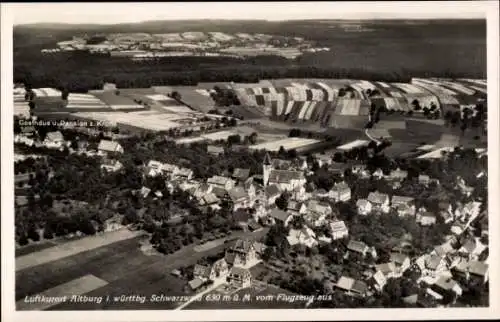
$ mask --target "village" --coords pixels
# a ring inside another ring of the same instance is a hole
[[[218,254],[199,259],[196,264],[179,267],[168,273],[185,281],[185,289],[193,298],[221,294],[233,294],[246,289],[263,289],[273,287],[302,295],[340,294],[345,298],[373,302],[391,288],[390,295],[398,285],[399,290],[390,304],[425,307],[450,306],[460,302],[462,297],[473,297],[488,291],[488,229],[487,196],[473,188],[485,182],[486,170],[482,169],[471,175],[455,176],[455,182],[446,182],[423,171],[419,173],[393,164],[377,167],[361,160],[344,163],[336,162],[335,150],[302,155],[293,155],[272,151],[255,151],[261,157],[259,170],[235,167],[205,178],[199,178],[186,162],[166,162],[152,158],[138,167],[145,184],[132,189],[131,195],[145,207],[167,196],[181,196],[191,208],[190,214],[196,213],[210,218],[229,217],[231,228],[217,228],[218,236],[205,237],[207,232],[200,228],[199,237],[175,246],[172,250],[165,250],[163,233],[157,231],[173,221],[185,224],[188,216],[179,211],[174,217],[170,212],[165,219],[149,219],[152,247],[161,248],[168,254],[194,242],[201,249],[225,245]],[[130,152],[120,143],[121,135],[110,133],[110,137],[91,144],[82,139],[75,144],[65,139],[61,131],[48,132],[40,142],[34,126],[25,126],[15,137],[15,143],[26,151],[34,148],[86,158],[97,158],[103,176],[125,171],[123,156]],[[115,215],[105,221],[104,231],[124,228],[147,230],[144,212],[132,215],[125,211],[125,220]],[[455,148],[430,163],[447,162],[461,162],[460,155],[470,155],[472,164],[484,164],[486,150]],[[37,173],[16,173],[16,207],[23,209],[42,196],[27,197],[17,191],[29,189]],[[223,146],[202,143],[207,154],[215,158],[228,157]],[[328,190],[317,186],[325,174],[333,180]],[[423,198],[416,191],[436,191],[435,198]],[[320,282],[321,287],[306,288],[308,279]],[[30,157],[41,161],[42,151]],[[308,307],[316,305],[312,299],[303,305]],[[240,239],[235,231],[249,233]],[[181,308],[197,303],[193,300],[183,304]],[[48,181],[55,175],[49,172]],[[371,188],[362,189],[364,183]]]

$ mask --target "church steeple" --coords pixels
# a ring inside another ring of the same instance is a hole
[[[263,180],[264,186],[267,186],[268,184],[269,179],[271,171],[272,171],[272,162],[270,157],[268,153],[266,153],[266,154],[263,161]]]

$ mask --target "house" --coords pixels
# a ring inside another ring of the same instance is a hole
[[[376,291],[381,292],[386,284],[387,284],[387,280],[385,275],[382,272],[378,271],[376,273],[372,275],[369,281],[369,283],[373,286]]]
[[[51,132],[47,133],[44,142],[43,140],[43,145],[48,148],[55,149],[59,149],[63,148],[65,141],[63,136],[61,132],[59,131],[54,131],[56,132]]]
[[[225,190],[229,190],[233,188],[234,188],[235,184],[234,180],[231,179],[231,178],[219,176],[214,176],[210,178],[207,181],[208,184]]]
[[[341,276],[339,280],[337,282],[336,287],[344,292],[348,295],[352,296],[365,297],[368,295],[368,285],[362,281],[359,281],[345,276]]]
[[[229,271],[228,265],[224,258],[222,258],[218,260],[211,266],[210,272],[209,279],[213,281],[219,279],[224,278],[228,275]]]
[[[454,219],[454,215],[447,211],[440,211],[439,215],[440,215],[443,220],[444,223],[446,224],[451,223]]]
[[[420,174],[418,177],[418,181],[419,183],[427,186],[431,181],[430,177],[427,175]]]
[[[299,244],[310,248],[316,246],[318,243],[316,239],[316,235],[313,230],[306,226],[302,227],[304,228],[298,229],[291,229],[287,238],[288,243],[292,246]]]
[[[266,187],[265,188],[265,200],[268,206],[269,205],[275,204],[276,199],[281,195],[281,192],[278,186],[278,185],[273,184]]]
[[[227,249],[224,257],[226,262],[230,265],[234,267],[244,267],[248,268],[253,266],[259,262],[258,258],[257,251],[255,247],[255,243],[248,240],[239,239],[231,248]]]
[[[227,282],[231,284],[233,286],[237,288],[247,288],[251,286],[252,282],[252,276],[249,270],[247,269],[242,268],[238,267],[232,267],[227,278]]]
[[[463,179],[464,178],[459,177],[458,179],[457,177],[457,186],[459,190],[460,190],[462,194],[468,197],[470,197],[475,188],[472,187],[467,185]]]
[[[122,163],[117,160],[109,159],[105,159],[101,165],[101,169],[102,169],[108,172],[115,172],[121,170],[123,167]]]
[[[205,207],[209,207],[214,209],[218,209],[219,208],[220,200],[216,195],[212,193],[208,193],[199,199],[199,202],[200,206]]]
[[[380,179],[384,177],[384,173],[383,172],[380,168],[378,169],[372,173],[372,177],[375,179]]]
[[[146,168],[146,175],[149,176],[153,177],[164,174],[163,173],[163,165],[161,162],[153,160],[150,160],[147,165]]]
[[[253,201],[256,197],[256,187],[254,183],[253,184],[253,179],[252,177],[247,179],[243,182],[242,187],[244,188],[248,195],[251,201]]]
[[[386,213],[388,213],[390,209],[389,206],[390,200],[388,195],[376,191],[374,192],[369,193],[367,200],[372,204],[374,210],[377,210]]]
[[[348,229],[344,221],[335,221],[331,222],[329,226],[330,228],[331,236],[333,240],[337,240],[339,239],[346,238],[348,235]]]
[[[234,170],[232,176],[233,179],[238,181],[239,182],[243,182],[247,180],[250,176],[250,169],[245,169],[237,168],[235,169]]]
[[[331,155],[321,154],[318,153],[313,155],[314,160],[318,163],[319,167],[323,167],[324,165],[328,165],[332,164],[333,160]]]
[[[193,172],[191,169],[183,168],[179,168],[175,174],[175,178],[176,177],[182,180],[191,180],[193,176]]]
[[[292,190],[291,195],[292,199],[294,199],[298,201],[304,201],[308,199],[309,193],[307,193],[306,188],[303,186],[297,186]]]
[[[274,169],[284,170],[288,170],[292,168],[293,166],[293,161],[275,158],[271,160],[271,164]]]
[[[488,270],[489,266],[487,263],[478,261],[470,261],[468,264],[468,272],[470,276],[470,278],[478,280],[482,282],[482,283],[486,283],[488,280]]]
[[[417,214],[416,218],[416,222],[423,226],[430,226],[436,224],[437,220],[436,216],[432,213],[428,212],[426,212],[422,214]]]
[[[411,216],[415,215],[416,211],[415,205],[414,202],[414,198],[410,197],[400,196],[393,196],[391,202],[391,207],[397,211],[399,216],[403,217],[406,216]]]
[[[406,255],[401,253],[391,253],[390,256],[390,260],[394,265],[396,269],[395,273],[396,273],[394,277],[398,277],[402,276],[403,273],[411,267],[411,262],[410,258]]]
[[[193,196],[199,200],[204,196],[213,192],[213,188],[212,186],[205,183],[203,183],[201,184],[193,187],[194,193],[193,191]]]
[[[451,229],[450,229],[452,233],[458,236],[465,232],[468,227],[467,223],[460,222],[459,219],[452,224]]]
[[[420,271],[422,276],[428,276],[435,277],[447,270],[447,265],[446,260],[436,255],[425,254],[421,256],[414,261],[416,266]]]
[[[366,215],[370,213],[372,210],[372,206],[371,202],[365,199],[359,199],[356,203],[358,214],[362,215]]]
[[[207,153],[213,156],[217,157],[224,154],[224,152],[225,152],[223,147],[211,145],[207,145]]]
[[[287,208],[287,212],[293,215],[302,215],[306,213],[307,211],[307,207],[305,203],[293,200],[290,200],[288,203]]]
[[[351,169],[352,173],[362,178],[369,178],[370,176],[370,174],[368,170],[367,169],[365,164],[353,164],[351,167]]]
[[[144,187],[140,187],[142,188],[135,191],[134,190],[134,195],[139,195],[143,198],[148,198],[146,197],[150,195],[151,189],[147,187],[143,186]]]
[[[435,283],[431,286],[431,289],[442,296],[444,298],[445,298],[451,293],[455,295],[453,296],[461,296],[463,291],[459,284],[454,280],[452,278],[446,277],[439,277]]]
[[[307,212],[310,213],[317,213],[326,216],[332,214],[332,210],[331,206],[327,203],[326,203],[311,199],[311,200],[308,201],[307,206]]]
[[[431,251],[431,255],[435,255],[440,257],[443,258],[452,254],[455,250],[452,244],[453,244],[452,240],[450,240],[440,245],[436,246],[432,252]]]
[[[348,254],[352,252],[352,253],[356,253],[364,257],[369,253],[374,257],[376,257],[376,253],[375,249],[368,246],[363,242],[362,241],[350,240],[347,246]]]
[[[233,207],[233,210],[236,210],[240,208],[246,208],[250,206],[249,197],[248,195],[242,187],[236,187],[231,189],[227,192]]]
[[[482,244],[478,238],[473,239],[471,238],[465,241],[459,249],[458,252],[461,256],[468,259],[469,260],[477,260],[482,253],[487,249],[487,245]]]
[[[395,181],[401,181],[407,178],[408,174],[408,172],[400,169],[399,168],[395,170],[390,172],[390,173],[387,177],[387,179]]]
[[[168,175],[173,176],[179,171],[179,167],[178,166],[166,163],[162,164],[162,171],[163,173]]]
[[[285,226],[287,226],[293,217],[293,215],[289,213],[278,208],[274,208],[270,210],[269,215],[270,218],[272,223],[276,223],[280,222],[281,223]]]
[[[397,268],[396,267],[395,263],[391,262],[386,262],[388,263],[379,264],[375,266],[376,271],[383,275],[386,279],[389,278],[393,278],[398,276]]]
[[[101,140],[98,146],[98,154],[101,155],[105,155],[109,153],[123,153],[124,151],[123,147],[117,142],[115,141],[105,140]]]
[[[333,187],[330,192],[331,194],[331,198],[335,200],[337,202],[345,202],[350,200],[351,198],[351,188],[344,182],[339,182],[341,183],[336,183]]]

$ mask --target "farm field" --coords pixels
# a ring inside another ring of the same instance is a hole
[[[294,138],[287,138],[281,140],[268,142],[254,145],[250,146],[249,149],[254,150],[263,150],[274,151],[278,151],[282,145],[285,150],[296,149],[300,149],[306,147],[310,145],[316,144],[322,141],[314,139]]]
[[[179,295],[191,295],[184,292],[185,281],[169,274],[174,269],[195,264],[201,258],[217,254],[233,243],[222,244],[196,252],[193,245],[185,247],[173,254],[167,255],[155,255],[147,254],[141,251],[142,241],[147,237],[142,236],[118,242],[26,269],[16,272],[16,302],[26,296],[39,294],[87,275],[92,275],[108,283],[94,290],[90,290],[84,295],[93,297],[104,296],[140,295],[149,298],[154,294]],[[97,303],[90,303],[66,302],[50,307],[49,310],[84,310],[107,309],[173,309],[182,303],[169,302],[133,301],[112,301]],[[265,235],[268,230],[263,230],[253,233],[237,232],[231,237],[243,237],[253,239],[258,239]],[[59,288],[58,294],[64,295],[64,288]]]
[[[49,248],[45,249],[41,251],[16,258],[16,271],[20,271],[24,269],[58,260],[103,246],[114,243],[121,240],[130,239],[138,236],[142,232],[133,232],[127,229],[124,229],[88,237]]]

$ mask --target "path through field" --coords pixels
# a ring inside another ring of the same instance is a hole
[[[18,271],[54,261],[60,259],[78,254],[90,250],[94,249],[121,241],[137,237],[144,233],[139,231],[131,231],[125,228],[118,230],[104,233],[93,236],[85,237],[81,239],[45,249],[16,258],[16,271]]]

